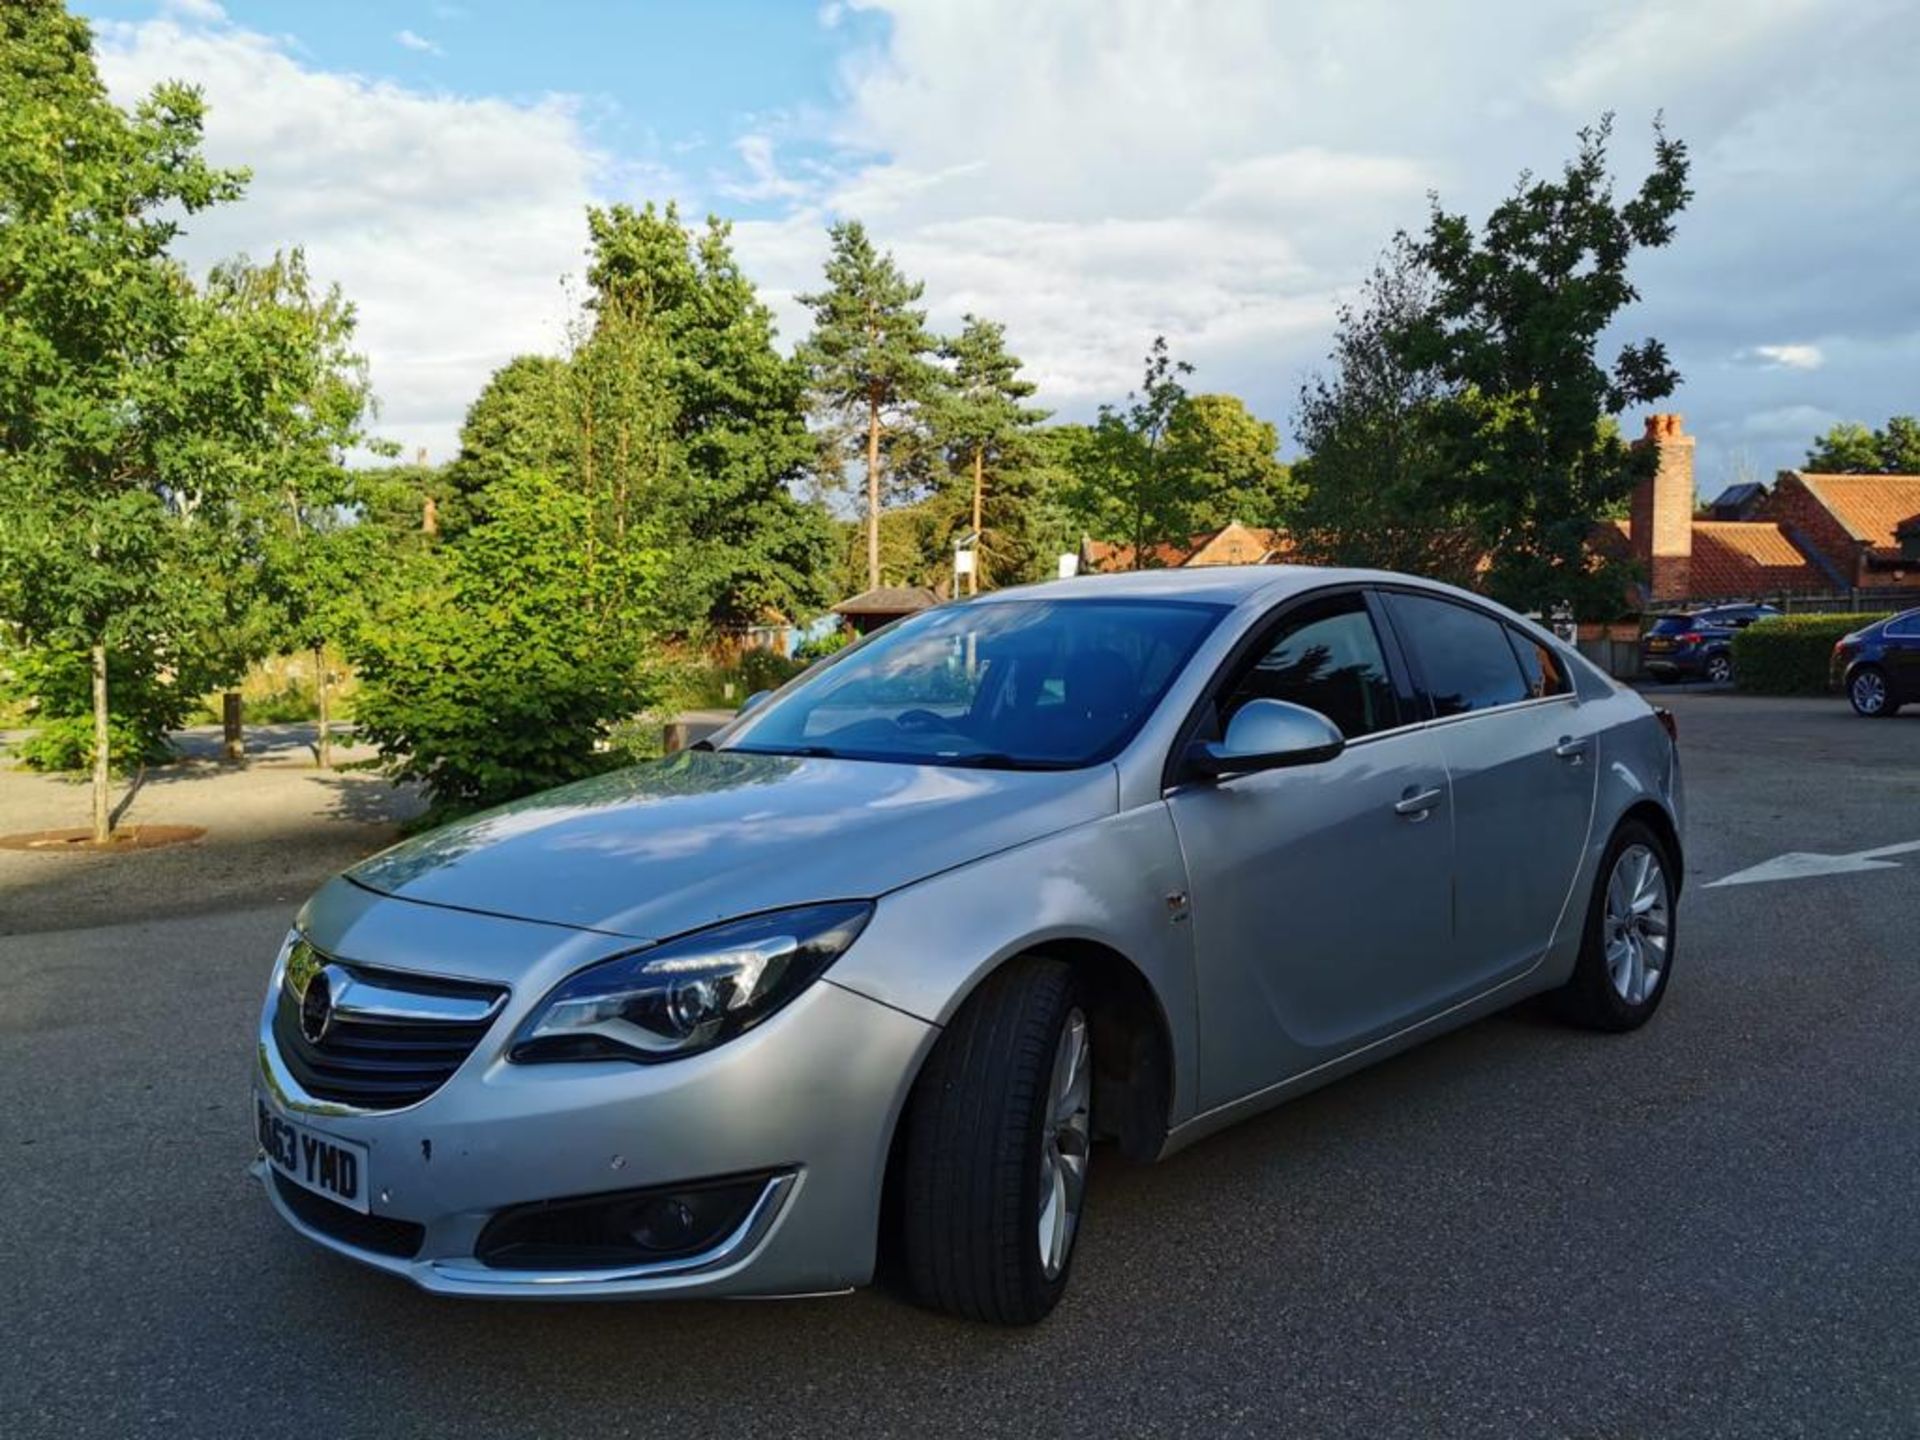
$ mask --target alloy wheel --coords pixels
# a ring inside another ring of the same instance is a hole
[[[1851,699],[1856,709],[1863,715],[1877,715],[1884,709],[1887,698],[1886,684],[1883,676],[1872,670],[1864,670],[1855,675],[1851,683]]]
[[[1642,1005],[1657,991],[1667,960],[1670,933],[1670,889],[1661,857],[1646,844],[1632,844],[1622,851],[1614,865],[1606,890],[1604,953],[1610,979],[1618,995],[1630,1005]]]
[[[1049,1085],[1041,1139],[1039,1206],[1037,1229],[1039,1253],[1046,1280],[1057,1279],[1066,1264],[1076,1232],[1084,1195],[1090,1146],[1091,1045],[1084,1013],[1076,1007],[1068,1012],[1056,1049]]]
[[[1723,656],[1714,656],[1707,661],[1706,676],[1709,681],[1715,683],[1726,683],[1732,679],[1733,669],[1730,659]]]

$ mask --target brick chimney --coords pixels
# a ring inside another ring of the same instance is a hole
[[[1667,413],[1648,416],[1644,435],[1635,446],[1654,448],[1658,461],[1653,475],[1639,484],[1630,501],[1632,553],[1647,574],[1650,599],[1659,602],[1689,597],[1693,518],[1696,502],[1694,471],[1695,437],[1684,433],[1680,414]]]

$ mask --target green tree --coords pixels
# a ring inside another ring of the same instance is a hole
[[[1042,427],[1030,438],[1034,456],[1024,475],[1029,491],[1025,517],[1030,543],[1030,568],[1021,578],[1031,580],[1054,578],[1060,556],[1078,552],[1093,527],[1078,505],[1082,487],[1078,477],[1086,467],[1083,457],[1089,454],[1093,440],[1093,427],[1075,423],[1060,423]]]
[[[633,597],[657,588],[666,559],[658,550],[604,544],[609,520],[582,491],[534,470],[509,473],[488,489],[488,517],[450,544],[413,553],[411,583],[391,593],[375,622],[362,631],[354,654],[362,682],[355,713],[363,734],[379,748],[394,779],[421,783],[432,797],[431,821],[502,802],[604,769],[612,761],[602,747],[614,722],[647,704],[657,693],[645,652],[646,628],[634,611]]]
[[[1025,404],[1037,387],[1021,374],[1021,362],[1006,349],[1003,325],[968,314],[964,317],[962,334],[943,345],[941,354],[952,363],[950,384],[933,408],[934,442],[945,452],[950,473],[963,477],[967,501],[963,523],[975,538],[975,568],[969,577],[969,593],[976,593],[985,568],[1001,575],[1015,575],[1027,568],[1026,508],[1019,473],[1033,458],[1032,431],[1049,413]],[[994,504],[989,508],[988,479],[994,481]]]
[[[882,584],[880,520],[884,492],[882,454],[888,443],[910,440],[922,421],[921,407],[936,396],[942,376],[930,358],[937,344],[925,326],[925,311],[916,307],[925,287],[904,277],[890,255],[876,250],[860,222],[848,219],[830,227],[831,253],[825,269],[826,289],[799,298],[814,312],[814,330],[798,352],[808,371],[814,402],[822,417],[836,427],[832,461],[836,469],[851,461],[850,442],[856,440],[864,449],[868,588]]]
[[[1653,460],[1649,451],[1630,449],[1602,420],[1669,395],[1680,381],[1661,342],[1651,338],[1623,345],[1609,366],[1595,359],[1599,339],[1638,296],[1627,270],[1636,252],[1669,244],[1677,216],[1689,200],[1687,148],[1654,123],[1652,168],[1630,199],[1616,202],[1607,163],[1611,116],[1579,134],[1579,151],[1555,180],[1526,178],[1477,233],[1465,217],[1444,211],[1436,200],[1425,234],[1414,241],[1412,254],[1433,277],[1433,304],[1403,337],[1409,365],[1433,370],[1453,397],[1437,414],[1443,455],[1467,484],[1490,565],[1485,584],[1497,596],[1522,608],[1546,608],[1564,598],[1589,611],[1614,608],[1618,578],[1594,572],[1587,544],[1595,520],[1626,498]]]
[[[1409,363],[1403,337],[1429,321],[1433,281],[1405,235],[1397,237],[1363,285],[1358,304],[1339,310],[1329,374],[1313,377],[1301,387],[1295,435],[1307,456],[1293,470],[1302,492],[1289,519],[1289,534],[1303,559],[1330,565],[1386,568],[1471,585],[1484,549],[1465,483],[1443,454],[1440,419],[1451,393],[1435,369]]]
[[[93,721],[93,830],[96,843],[110,838],[110,652],[160,655],[185,508],[208,502],[220,477],[197,474],[175,365],[189,337],[195,300],[185,275],[166,255],[183,217],[240,195],[246,174],[209,167],[200,154],[203,108],[198,91],[172,82],[158,87],[129,114],[109,101],[94,64],[90,29],[54,0],[13,0],[0,11],[0,385],[0,610],[35,648],[88,657]]]
[[[623,205],[589,211],[591,304],[599,314],[616,305],[646,316],[663,342],[660,361],[676,411],[674,433],[684,456],[685,482],[662,499],[685,546],[675,562],[684,614],[723,629],[739,629],[775,612],[794,618],[822,602],[830,527],[823,507],[803,503],[795,494],[815,457],[815,441],[806,428],[806,368],[777,351],[774,318],[736,262],[728,224],[712,216],[697,235],[684,226],[674,205],[636,210]]]
[[[1227,394],[1205,393],[1189,397],[1176,413],[1169,441],[1174,467],[1201,478],[1205,497],[1194,506],[1199,529],[1216,529],[1232,521],[1273,528],[1285,528],[1300,495],[1290,467],[1277,457],[1280,439],[1277,427],[1254,416],[1239,397]]]
[[[1807,455],[1803,469],[1816,473],[1895,474],[1920,474],[1920,418],[1896,414],[1879,430],[1854,422],[1839,422],[1817,440]]]
[[[649,658],[652,639],[681,617],[674,580],[679,556],[670,497],[686,483],[685,454],[676,437],[679,418],[660,327],[649,314],[614,297],[576,332],[571,352],[537,412],[553,460],[550,468],[510,463],[474,497],[473,522],[443,540],[398,547],[402,581],[385,590],[373,621],[354,635],[351,652],[362,681],[355,717],[394,778],[421,782],[432,796],[435,819],[506,800],[592,772],[610,762],[602,747],[613,726],[656,698],[659,667]]]
[[[560,463],[564,446],[559,430],[562,382],[567,361],[553,356],[521,355],[495,371],[467,411],[460,434],[460,451],[447,467],[445,504],[436,504],[436,520],[441,533],[451,538],[486,518],[483,498],[489,486],[523,469],[552,469]]]
[[[1176,429],[1189,400],[1181,378],[1193,371],[1189,364],[1172,360],[1164,337],[1156,337],[1145,359],[1141,387],[1129,395],[1125,408],[1102,406],[1090,435],[1073,458],[1074,476],[1070,502],[1096,534],[1121,538],[1130,548],[1132,569],[1149,568],[1156,564],[1156,546],[1185,542],[1204,521],[1214,488],[1211,478],[1194,464],[1193,448],[1176,444]]]
[[[344,464],[348,450],[368,444],[372,399],[365,360],[352,348],[356,316],[336,285],[320,291],[298,249],[257,265],[240,258],[214,267],[203,289],[205,327],[182,385],[204,408],[191,430],[200,440],[200,468],[224,463],[231,475],[221,508],[197,508],[187,518],[200,543],[202,594],[211,613],[201,625],[208,668],[217,683],[236,684],[247,665],[273,651],[312,654],[320,718],[318,756],[322,769],[332,765],[327,650],[351,623],[380,564],[376,530],[359,527],[359,475]],[[228,702],[229,744],[238,742],[238,695]]]

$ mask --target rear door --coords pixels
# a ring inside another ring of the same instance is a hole
[[[1566,907],[1591,824],[1601,737],[1587,731],[1565,667],[1552,649],[1492,613],[1470,604],[1422,592],[1389,591],[1386,605],[1428,712],[1451,779],[1455,852],[1452,905],[1455,969],[1474,991],[1529,969],[1544,953]]]

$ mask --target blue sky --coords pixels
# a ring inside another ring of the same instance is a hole
[[[884,15],[836,8],[826,24],[817,5],[766,0],[681,0],[634,4],[589,0],[539,0],[535,3],[448,3],[444,0],[315,4],[312,0],[235,0],[220,7],[235,25],[284,39],[287,50],[315,69],[349,73],[421,90],[531,101],[552,93],[580,96],[586,133],[618,160],[696,171],[737,165],[730,143],[738,134],[773,124],[782,127],[797,151],[818,152],[813,136],[835,104],[838,62],[852,49],[877,44],[885,35]],[[186,19],[212,10],[190,4],[170,7],[155,0],[95,0],[77,7],[91,18],[135,23],[171,13]],[[760,214],[764,201],[731,204],[731,214]]]
[[[1525,171],[1556,169],[1581,125],[1617,111],[1615,166],[1626,184],[1643,172],[1655,113],[1693,148],[1695,198],[1673,247],[1637,267],[1643,299],[1622,321],[1619,339],[1660,336],[1687,379],[1672,403],[1699,437],[1702,489],[1796,463],[1813,435],[1834,422],[1920,410],[1920,105],[1920,6],[1899,0],[1444,0],[1413,7],[1396,0],[758,0],[633,3],[293,3],[289,0],[79,0],[98,25],[102,70],[123,102],[165,77],[197,81],[208,93],[210,154],[255,171],[246,201],[197,220],[184,248],[191,263],[296,244],[355,301],[388,436],[438,459],[451,454],[463,410],[492,370],[516,353],[565,346],[589,203],[670,199],[735,218],[738,250],[793,341],[807,319],[793,297],[817,284],[829,219],[856,214],[926,287],[933,323],[952,329],[967,310],[1000,319],[1057,412],[1077,417],[1125,394],[1155,333],[1196,366],[1195,385],[1237,392],[1286,432],[1300,382],[1325,356],[1334,315],[1395,227],[1421,224],[1429,191],[1477,217]]]

